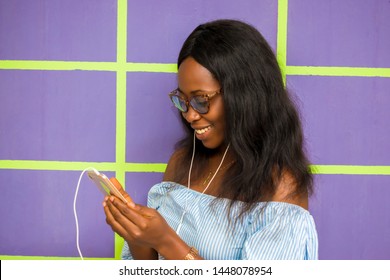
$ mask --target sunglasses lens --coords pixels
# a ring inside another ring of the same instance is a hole
[[[187,110],[186,102],[178,96],[174,95],[173,96],[172,94],[171,99],[173,103],[176,108],[183,112],[186,112]]]
[[[202,114],[204,114],[208,112],[209,104],[209,102],[207,98],[200,96],[195,96],[190,102],[191,106],[198,112]]]

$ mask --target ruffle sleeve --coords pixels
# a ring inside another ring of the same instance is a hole
[[[248,217],[247,238],[244,244],[242,254],[242,259],[282,260],[309,260],[318,259],[318,240],[315,225],[313,218],[308,211],[298,206],[292,204],[277,202],[269,202],[265,207],[253,213]]]

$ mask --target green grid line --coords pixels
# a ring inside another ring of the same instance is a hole
[[[284,83],[286,84],[286,75],[287,53],[287,30],[288,8],[288,0],[278,0],[278,11],[277,34],[277,49],[276,53],[277,59],[282,75]]]
[[[115,153],[116,165],[116,176],[125,186],[125,176],[124,165],[126,161],[125,157],[126,151],[126,107],[127,75],[125,70],[121,65],[126,65],[127,55],[127,0],[118,0],[117,15],[117,63],[119,66],[116,73],[116,149]]]
[[[114,172],[120,170],[121,173],[131,172],[135,173],[140,172],[151,172],[164,173],[167,165],[166,163],[124,163],[118,167],[118,164],[114,162],[76,162],[54,161],[10,160],[0,160],[0,169],[31,170],[63,171],[81,171],[88,167],[93,167],[103,171],[112,171]],[[355,175],[390,175],[390,166],[382,165],[321,165],[314,164],[310,166],[312,174],[326,174],[330,175],[334,174]]]
[[[314,66],[286,66],[286,75],[296,75],[319,76],[333,76],[356,77],[381,77],[390,78],[390,68],[379,68],[357,67],[336,67],[328,66],[330,67]]]
[[[337,175],[390,175],[390,166],[375,166],[353,165],[311,165],[310,168],[312,174]]]
[[[116,162],[82,162],[60,161],[48,161],[42,160],[38,161],[32,160],[0,160],[0,169],[8,169],[31,170],[49,170],[72,171],[81,171],[89,167],[93,167],[99,170],[106,171],[116,171]]]
[[[93,167],[99,170],[104,171],[116,171],[121,169],[123,173],[124,172],[165,172],[166,164],[164,163],[124,163],[119,166],[117,162],[82,162],[60,161],[48,161],[42,160],[38,161],[30,160],[0,160],[0,169],[32,170],[63,171],[81,171],[89,167]]]
[[[176,73],[177,69],[176,64],[162,63],[138,63],[122,61],[123,62],[94,62],[72,61],[46,61],[24,60],[0,60],[0,69],[5,70],[37,70],[60,71],[73,71],[77,70],[86,71],[110,71],[114,72],[118,71],[133,72],[146,72],[169,73]]]
[[[32,70],[65,71],[73,71],[77,70],[84,71],[109,71],[113,72],[122,71],[128,72],[173,73],[177,73],[177,69],[176,64],[166,63],[138,63],[128,62],[124,63],[108,62],[85,62],[63,61],[43,61],[21,60],[0,60],[0,70]],[[319,76],[333,76],[356,77],[381,77],[390,78],[390,68],[355,67],[321,66],[298,66],[286,65],[286,56],[283,50],[283,40],[279,38],[281,33],[278,33],[278,45],[277,52],[278,62],[282,71],[283,77],[290,75]]]
[[[117,15],[117,62],[118,68],[116,74],[116,135],[116,177],[123,185],[125,188],[126,184],[125,176],[126,172],[124,167],[126,160],[125,156],[126,154],[126,109],[127,79],[126,65],[127,59],[127,0],[118,0]],[[114,233],[114,255],[116,259],[120,259],[121,254],[121,250],[124,244],[124,240],[116,233]]]

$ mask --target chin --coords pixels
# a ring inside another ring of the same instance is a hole
[[[203,146],[208,149],[213,150],[219,149],[222,146],[223,142],[217,141],[219,142],[215,141],[204,141],[206,140],[202,141]]]

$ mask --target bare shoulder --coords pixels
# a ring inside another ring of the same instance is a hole
[[[174,175],[175,170],[177,170],[179,159],[183,156],[184,152],[182,149],[177,149],[172,155],[168,162],[164,175],[163,180],[166,181],[173,181]]]
[[[296,182],[293,176],[288,172],[283,172],[282,177],[278,185],[274,195],[272,198],[272,201],[286,202],[300,206],[307,210],[308,208],[308,195],[306,194],[297,194],[296,189],[297,191],[297,187]]]

